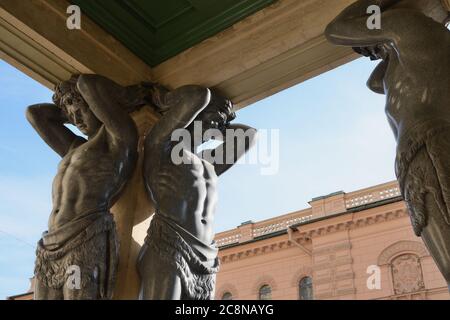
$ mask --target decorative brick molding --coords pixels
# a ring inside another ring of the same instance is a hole
[[[330,220],[330,225],[308,230],[304,232],[297,233],[295,238],[303,245],[310,246],[312,237],[323,236],[334,233],[349,230],[366,227],[375,224],[402,218],[408,216],[406,208],[402,209],[394,210],[389,210],[385,212],[374,215],[345,222],[333,223],[332,217]],[[266,244],[259,247],[221,255],[221,263],[227,263],[263,254],[286,249],[292,247],[292,242],[291,244],[287,238],[279,241],[273,244],[268,245]],[[313,251],[314,255],[326,254],[330,250],[336,251],[345,250],[351,250],[351,244],[342,244],[341,247],[318,249]],[[352,263],[347,261],[344,263]]]
[[[425,246],[421,243],[416,241],[399,241],[384,249],[380,254],[378,258],[377,262],[379,266],[389,264],[391,260],[395,257],[400,254],[408,253],[412,253],[417,254],[420,258],[424,257],[429,256],[429,253]]]
[[[275,281],[273,277],[268,275],[264,275],[260,277],[259,277],[254,286],[253,287],[253,293],[257,295],[255,296],[258,297],[260,288],[265,285],[269,285],[271,287],[272,291],[272,293],[277,290],[277,286]]]
[[[306,277],[311,277],[312,279],[312,268],[308,266],[304,266],[297,271],[291,279],[291,283],[290,281],[292,287],[298,287],[300,280],[301,280]],[[313,277],[313,281],[314,283],[314,279]]]
[[[407,253],[398,256],[391,261],[391,268],[394,291],[396,295],[404,294],[408,294],[425,290],[425,284],[424,284],[422,267],[420,262],[420,258],[415,254]]]
[[[216,291],[216,295],[215,293],[216,300],[221,300],[223,295],[227,292],[231,293],[232,295],[233,300],[239,299],[239,293],[237,289],[233,284],[227,283],[223,285],[217,290]]]
[[[337,223],[310,230],[302,234],[306,237],[310,237],[325,236],[332,233],[340,232],[346,230],[352,230],[372,225],[379,223],[396,219],[402,218],[408,215],[406,208],[397,210],[384,212],[373,216],[365,217],[357,219],[350,221]],[[332,218],[330,218],[330,223],[332,222]]]
[[[346,206],[348,209],[351,208],[369,204],[374,202],[381,201],[399,196],[401,195],[400,190],[398,184],[395,182],[382,185],[375,188],[371,188],[359,191],[354,192],[351,194],[347,194],[346,199]]]
[[[303,226],[309,222],[313,223],[317,219],[322,219],[326,217],[334,218],[332,216],[345,214],[349,209],[352,214],[354,210],[358,210],[358,206],[376,205],[377,202],[389,200],[396,201],[400,201],[398,195],[398,183],[394,181],[388,183],[373,187],[349,193],[340,192],[323,197],[316,198],[309,202],[311,208],[305,209],[263,221],[246,223],[235,229],[222,232],[216,235],[216,242],[218,247],[221,247],[245,243],[263,237],[282,232],[291,226],[303,228]],[[352,229],[390,220],[407,215],[406,210],[396,210],[383,212],[376,215],[365,218],[359,218],[356,220],[336,223],[307,231],[307,234],[303,233],[303,236],[320,236],[335,232]],[[344,205],[345,199],[350,199],[350,204]],[[358,198],[365,199],[360,201],[351,201]]]
[[[266,254],[277,251],[292,247],[292,243],[289,242],[288,239],[284,239],[278,242],[268,245],[264,245],[251,249],[244,250],[226,255],[226,254],[221,256],[221,262],[223,264],[239,260],[255,256],[260,255]],[[302,241],[301,242],[303,246],[307,241]]]

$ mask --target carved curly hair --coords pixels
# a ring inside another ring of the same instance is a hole
[[[143,82],[139,84],[126,87],[124,94],[119,97],[121,106],[128,112],[133,112],[145,105],[153,106],[151,86],[151,83]],[[70,94],[74,97],[83,98],[77,87],[77,84],[80,74],[73,74],[69,80],[61,82],[55,86],[54,93],[52,99],[55,105],[64,110],[66,106],[62,103],[62,99],[65,95]]]
[[[77,88],[77,82],[80,76],[80,74],[73,74],[69,80],[58,83],[55,87],[54,94],[52,97],[52,99],[55,105],[62,109],[65,109],[65,107],[61,100],[67,93],[69,93],[74,96],[81,96]]]

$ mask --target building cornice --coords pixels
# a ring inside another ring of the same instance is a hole
[[[293,240],[304,246],[309,247],[311,244],[311,238],[328,235],[333,233],[362,228],[385,222],[403,218],[409,216],[405,207],[400,209],[386,210],[368,215],[359,217],[353,214],[358,213],[367,212],[363,210],[351,212],[346,212],[338,215],[334,215],[326,219],[322,219],[302,224],[303,227],[307,226],[309,230],[302,231],[298,229]],[[286,229],[282,232],[279,232],[245,242],[226,246],[220,249],[220,253],[221,263],[227,263],[286,249],[290,248],[294,245],[288,239]],[[341,221],[337,221],[336,218],[347,215],[353,220]],[[284,238],[278,239],[271,243],[261,241],[273,238],[285,236]],[[314,224],[323,221],[328,221],[329,223],[314,227]],[[318,254],[317,250],[312,253]],[[248,248],[249,245],[254,245],[250,248]],[[390,203],[395,203],[399,201],[394,201]],[[240,246],[243,249],[239,250]]]
[[[234,229],[216,234],[216,240],[217,246],[223,249],[237,246],[243,243],[249,243],[274,237],[285,234],[288,228],[294,229],[303,226],[341,216],[350,213],[354,213],[401,201],[400,190],[396,181],[390,182],[348,193],[340,192],[335,193],[325,196],[315,198],[309,202],[310,208],[305,209],[258,222],[249,221]]]

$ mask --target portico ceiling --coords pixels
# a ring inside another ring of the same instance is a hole
[[[94,73],[103,75],[123,85],[135,84],[141,81],[156,81],[172,89],[187,84],[196,84],[216,88],[234,102],[237,108],[243,107],[350,61],[357,56],[350,49],[329,44],[323,35],[326,25],[346,6],[355,0],[94,0],[0,0],[0,57],[51,89],[57,82],[67,79],[74,73]],[[75,4],[81,7],[81,28],[76,30],[67,28],[66,23],[69,18],[68,7]]]
[[[82,12],[86,14],[95,22],[117,39],[141,59],[152,67],[218,33],[246,17],[262,9],[277,0],[152,0],[70,0],[74,4],[80,6]]]

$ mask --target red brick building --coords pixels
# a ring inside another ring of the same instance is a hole
[[[385,184],[349,193],[339,192],[311,200],[309,208],[256,223],[247,222],[235,229],[217,234],[216,239],[220,249],[221,268],[217,280],[216,299],[395,299],[450,299],[446,283],[422,241],[414,235],[405,204],[401,199],[397,183],[391,182]]]

